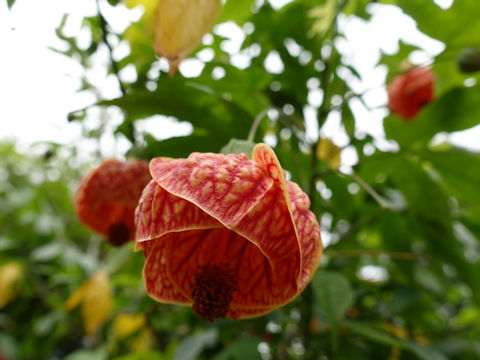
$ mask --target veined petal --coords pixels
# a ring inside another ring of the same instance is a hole
[[[308,197],[295,182],[287,182],[291,201],[291,206],[299,241],[301,256],[303,263],[299,287],[301,291],[311,279],[319,263],[323,250],[320,232],[320,227],[314,214],[309,210],[310,206],[310,201]]]
[[[124,224],[131,234],[130,238],[133,238],[134,230],[134,211],[143,188],[147,184],[151,178],[148,167],[148,163],[144,161],[131,159],[124,162],[121,162],[115,159],[111,159],[105,161],[97,168],[86,176],[81,182],[75,194],[75,206],[79,219],[89,227],[103,235],[108,236],[112,226],[116,224]]]
[[[243,154],[238,155],[232,154],[225,155],[209,153],[193,153],[186,159],[166,160],[162,158],[156,158],[151,161],[150,166],[151,173],[156,182],[164,189],[175,196],[182,198],[194,204],[227,227],[231,228],[237,224],[251,208],[261,201],[264,195],[271,186],[273,182],[271,178],[265,177],[263,169],[254,162],[250,160]]]
[[[169,232],[176,232],[197,229],[205,229],[223,227],[218,221],[187,200],[171,194],[158,185],[154,180],[151,180],[144,190],[135,212],[136,236],[137,249],[141,248],[144,242],[153,239],[158,238]]]

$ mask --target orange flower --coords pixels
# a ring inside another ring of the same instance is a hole
[[[434,91],[433,87],[435,78],[432,72],[427,67],[422,67],[420,68],[416,68],[402,75],[397,76],[392,80],[387,89],[388,95],[388,103],[390,110],[408,121],[413,119],[420,111],[423,107],[434,99]]]
[[[105,235],[111,244],[119,246],[134,238],[135,233],[134,218],[134,211],[144,187],[151,179],[147,161],[132,159],[122,162],[115,159],[111,159],[103,162],[94,170],[83,178],[75,194],[75,207],[79,218],[84,224],[100,234]]]
[[[311,279],[319,262],[322,251],[319,226],[315,216],[309,209],[310,201],[296,183],[286,181],[285,174],[274,152],[266,144],[257,144],[253,151],[253,160],[249,160],[244,154],[233,154],[193,153],[186,159],[155,158],[149,163],[153,179],[145,188],[135,213],[137,249],[141,249],[146,259],[143,274],[147,292],[159,302],[191,305],[199,316],[210,321],[220,317],[243,318],[259,316],[286,304],[301,292]]]

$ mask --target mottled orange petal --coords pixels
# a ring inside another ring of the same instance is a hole
[[[306,286],[312,277],[319,263],[323,251],[319,226],[315,215],[309,210],[310,206],[310,201],[308,197],[295,182],[287,182],[291,201],[291,207],[300,245],[301,258],[303,259],[301,277],[299,287],[300,291]]]
[[[122,225],[128,233],[126,238],[133,239],[135,234],[134,221],[134,211],[143,189],[151,178],[147,162],[133,159],[122,162],[115,159],[105,161],[97,168],[86,176],[81,182],[75,194],[75,205],[78,217],[84,224],[99,233],[108,236],[111,232],[112,226]]]
[[[144,242],[153,239],[158,238],[169,232],[176,232],[197,229],[205,229],[223,227],[219,222],[196,206],[191,203],[168,192],[161,187],[152,179],[144,190],[135,212],[136,236],[137,249],[141,248]]]
[[[186,159],[178,159],[167,161],[162,158],[156,158],[151,161],[150,168],[153,177],[158,184],[170,193],[194,204],[227,227],[231,227],[238,223],[249,210],[253,206],[261,201],[265,193],[272,185],[272,180],[264,176],[264,171],[254,162],[250,160],[243,154],[238,155],[234,154],[193,153]]]
[[[145,263],[143,271],[143,277],[148,294],[158,301],[168,303],[191,304],[190,297],[180,291],[182,290],[170,279],[170,272],[167,266],[168,262],[168,255],[164,241],[150,241],[146,247],[144,247]]]

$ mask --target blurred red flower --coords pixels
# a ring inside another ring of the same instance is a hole
[[[137,248],[142,250],[146,259],[143,273],[147,291],[153,298],[161,302],[190,305],[199,316],[210,321],[220,317],[243,318],[259,316],[283,305],[291,300],[301,292],[312,278],[322,253],[319,225],[314,214],[309,209],[311,201],[296,183],[286,181],[285,174],[273,150],[264,144],[258,144],[253,151],[253,160],[249,160],[245,155],[202,153],[193,153],[186,159],[155,158],[149,163],[153,179],[144,190],[135,214],[137,228],[136,239]]]
[[[434,99],[434,85],[435,77],[428,67],[418,67],[406,73],[393,78],[387,89],[388,95],[388,106],[392,112],[409,121],[411,121],[421,111],[419,110]]]
[[[133,239],[135,234],[134,217],[134,211],[143,189],[151,179],[147,161],[131,159],[124,162],[114,159],[110,159],[105,161],[83,178],[75,194],[75,206],[78,217],[84,224],[93,230],[105,236],[111,244],[119,246]]]

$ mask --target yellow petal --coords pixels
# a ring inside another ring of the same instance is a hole
[[[82,301],[88,288],[88,282],[87,282],[83,284],[73,293],[72,293],[65,303],[64,306],[67,310],[71,310],[79,305]]]
[[[88,288],[85,294],[82,305],[82,315],[85,326],[86,334],[91,335],[95,333],[109,318],[112,310],[112,293],[109,278],[106,272],[102,271],[93,275],[88,282]]]
[[[4,307],[8,303],[15,297],[19,289],[20,284],[23,277],[23,269],[21,265],[14,262],[10,262],[5,264],[0,267],[0,308]]]
[[[85,331],[87,335],[92,335],[101,327],[110,316],[112,309],[112,293],[108,274],[104,271],[99,271],[93,275],[73,293],[65,303],[65,309],[70,310],[82,303],[82,316],[85,327]]]
[[[221,8],[221,0],[161,0],[157,12],[156,26],[154,48],[158,55],[165,57],[169,60],[171,74],[175,73],[179,63],[193,51],[200,43],[204,34],[209,31],[215,22]]]
[[[147,328],[144,328],[140,333],[132,342],[131,347],[132,352],[148,351],[149,350],[153,349],[154,340],[154,336],[152,332],[152,331]]]
[[[146,320],[145,315],[141,314],[136,315],[132,314],[121,314],[116,317],[113,326],[114,332],[116,339],[122,339],[127,337],[144,326]]]
[[[317,152],[316,154],[317,158],[326,162],[330,168],[335,170],[338,169],[341,163],[340,155],[341,149],[337,146],[328,138],[324,138],[319,140],[317,147]]]

